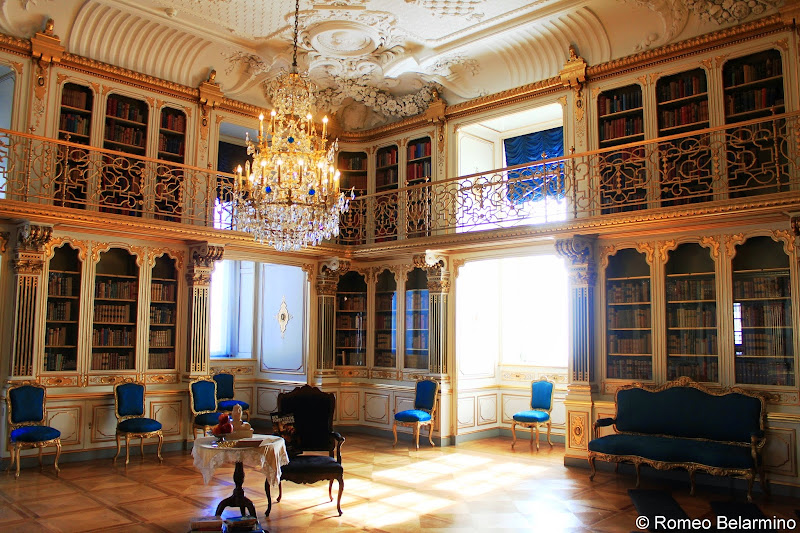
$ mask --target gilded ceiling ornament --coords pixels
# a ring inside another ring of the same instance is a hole
[[[281,330],[281,338],[284,338],[288,323],[294,317],[289,312],[286,302],[285,296],[283,296],[282,302],[278,312],[274,317],[276,319],[279,326]]]
[[[468,20],[480,21],[485,15],[485,14],[477,10],[477,6],[483,4],[484,0],[404,0],[408,3],[412,3],[429,10],[435,15],[441,17],[449,16],[458,17],[464,17]]]
[[[776,8],[782,4],[782,0],[686,0],[686,4],[689,9],[702,20],[709,21],[713,21],[721,25],[725,24],[738,23],[751,16],[756,15],[760,15],[770,9]]]

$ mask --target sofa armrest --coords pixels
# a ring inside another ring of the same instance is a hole
[[[616,418],[600,418],[595,421],[593,425],[593,438],[598,438],[599,431],[598,433],[599,428],[604,427],[610,426],[616,423]]]

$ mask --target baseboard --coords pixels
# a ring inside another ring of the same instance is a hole
[[[116,447],[109,447],[100,449],[71,451],[63,449],[59,459],[59,464],[105,459],[111,464],[111,460],[116,454]],[[144,460],[157,460],[157,443],[144,443]],[[183,441],[163,442],[162,449],[162,454],[166,452],[181,451],[185,449]],[[47,448],[44,454],[43,464],[45,469],[54,465],[55,448]],[[38,455],[29,456],[22,456],[21,467],[25,468],[38,466]],[[131,446],[130,455],[130,461],[142,459],[138,444]],[[123,445],[116,463],[124,466],[125,456],[125,448]],[[11,458],[3,458],[10,463]]]

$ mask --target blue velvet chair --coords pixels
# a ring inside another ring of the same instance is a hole
[[[23,382],[11,386],[8,390],[6,399],[7,405],[9,436],[12,466],[16,463],[15,479],[19,477],[20,471],[21,450],[28,448],[38,448],[40,468],[42,464],[42,451],[44,447],[55,446],[56,452],[54,465],[58,476],[59,471],[58,462],[61,451],[60,431],[56,429],[45,425],[46,415],[46,390],[44,386],[33,382]]]
[[[195,439],[198,428],[202,432],[201,436],[207,434],[212,428],[218,424],[220,412],[217,407],[217,386],[216,381],[207,377],[194,380],[189,384],[190,398],[190,406],[192,414],[193,436]]]
[[[512,430],[512,449],[516,442],[516,434],[515,430],[517,425],[531,429],[531,446],[533,442],[534,429],[535,430],[536,440],[536,449],[539,450],[539,428],[541,423],[546,423],[547,427],[547,440],[551,447],[553,446],[551,439],[551,412],[553,404],[554,388],[554,383],[543,378],[538,381],[533,381],[531,385],[531,410],[519,412],[513,415]]]
[[[394,438],[393,447],[397,442],[397,425],[413,427],[416,450],[419,448],[419,435],[422,426],[429,426],[429,442],[433,447],[432,434],[433,434],[436,403],[439,385],[437,381],[425,379],[417,382],[415,389],[414,409],[397,412],[394,416],[393,432]]]
[[[159,461],[163,461],[161,454],[163,441],[162,424],[154,419],[144,417],[145,409],[145,384],[127,378],[124,382],[114,384],[115,414],[117,421],[116,436],[117,452],[113,460],[115,463],[121,448],[121,436],[125,437],[126,457],[125,465],[129,464],[129,455],[130,439],[140,438],[140,452],[143,458],[143,439],[157,437],[158,441],[157,454]]]
[[[217,390],[216,394],[217,402],[217,409],[223,413],[231,413],[236,404],[241,405],[244,418],[249,420],[250,416],[248,403],[243,401],[234,399],[235,376],[227,372],[220,372],[212,376],[217,385]]]

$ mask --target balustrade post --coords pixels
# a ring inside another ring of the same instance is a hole
[[[188,288],[188,315],[186,369],[186,378],[191,379],[201,376],[208,375],[210,358],[210,303],[209,298],[211,277],[215,262],[223,259],[224,247],[205,243],[190,248],[190,257],[186,276]]]

